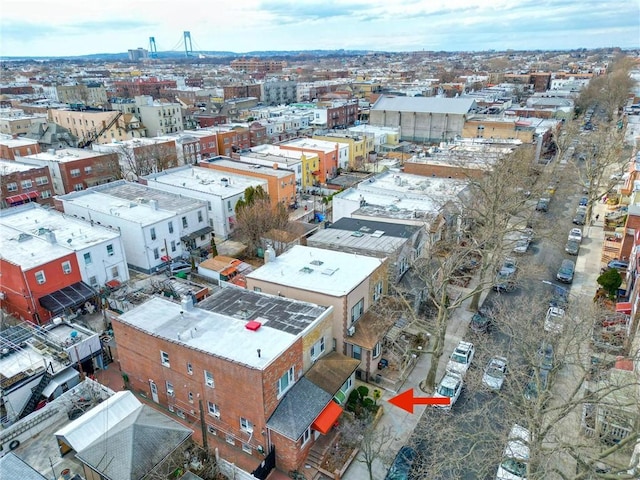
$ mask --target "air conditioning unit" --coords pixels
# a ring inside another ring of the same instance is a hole
[[[355,326],[352,326],[347,329],[347,336],[353,336],[355,332]]]
[[[167,395],[172,397],[175,396],[174,391],[175,390],[167,390]]]

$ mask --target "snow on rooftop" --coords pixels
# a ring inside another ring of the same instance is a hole
[[[22,163],[18,161],[14,161],[2,159],[0,159],[0,175],[8,175],[14,173],[26,172],[27,171],[39,168],[44,168],[38,166]]]
[[[300,161],[303,155],[307,158],[318,155],[313,152],[305,152],[294,150],[283,149],[276,145],[265,144],[251,148],[251,152],[241,154],[241,158],[245,156],[252,158],[257,157],[261,158],[265,156],[274,156],[276,161],[288,161],[293,160]]]
[[[0,145],[4,145],[10,148],[13,148],[25,146],[34,146],[38,144],[38,141],[22,137],[14,138],[9,135],[0,135]]]
[[[385,259],[381,259],[305,246],[296,245],[281,255],[247,275],[247,278],[283,285],[333,296],[343,296],[350,292],[363,281],[383,263]]]
[[[183,310],[181,305],[159,297],[153,297],[148,301],[118,317],[121,322],[135,327],[156,336],[196,349],[259,369],[263,369],[280,356],[295,340],[298,336],[270,327],[265,321],[255,332],[246,328],[247,321],[216,313],[195,307],[190,310]],[[260,357],[256,352],[260,348]]]
[[[298,139],[291,140],[281,144],[284,146],[288,146],[292,147],[323,151],[325,153],[329,153],[336,150],[336,142],[327,141],[314,139],[300,138]],[[339,143],[339,148],[344,148],[349,146],[342,144],[341,146]]]
[[[0,224],[0,257],[5,260],[20,266],[24,272],[39,266],[64,257],[72,253],[67,249],[57,244],[52,244],[46,239],[24,233],[7,225]]]
[[[60,162],[60,163],[73,161],[81,159],[95,158],[101,156],[102,154],[91,150],[75,148],[67,148],[63,149],[58,149],[53,152],[47,151],[26,156],[22,158],[46,161]]]

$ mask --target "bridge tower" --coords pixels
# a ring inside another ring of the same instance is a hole
[[[157,48],[155,38],[156,37],[153,36],[149,37],[149,54],[150,58],[157,58]]]
[[[192,56],[193,52],[192,40],[191,39],[190,31],[184,31],[184,39],[185,53],[187,57]]]

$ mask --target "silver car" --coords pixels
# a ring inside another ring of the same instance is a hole
[[[507,372],[507,360],[505,357],[495,356],[489,362],[483,373],[482,382],[489,389],[497,391],[501,389]]]

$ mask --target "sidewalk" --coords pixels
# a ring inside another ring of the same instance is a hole
[[[604,242],[604,220],[605,216],[608,211],[606,205],[598,203],[593,206],[592,219],[599,215],[599,221],[593,221],[592,226],[583,226],[583,240],[581,244],[579,255],[576,261],[576,274],[570,291],[575,295],[580,296],[584,295],[591,299],[593,298],[597,289],[597,279],[600,274],[602,250]]]
[[[397,394],[383,390],[382,402],[384,413],[377,426],[377,430],[389,429],[392,436],[391,440],[387,446],[388,458],[375,459],[372,470],[374,479],[383,479],[397,451],[406,444],[427,406],[415,406],[413,415],[389,403],[388,400]],[[439,362],[436,378],[438,380],[443,376],[450,354],[458,343],[465,336],[472,314],[468,309],[472,298],[467,298],[458,309],[452,312],[447,330],[443,354]],[[422,354],[418,359],[414,368],[407,378],[399,394],[413,387],[415,396],[427,396],[420,389],[419,385],[425,378],[431,363],[431,354]],[[361,480],[369,478],[368,472],[364,463],[358,461],[362,454],[359,454],[342,477],[343,480]],[[483,292],[481,302],[485,299],[488,292]]]

